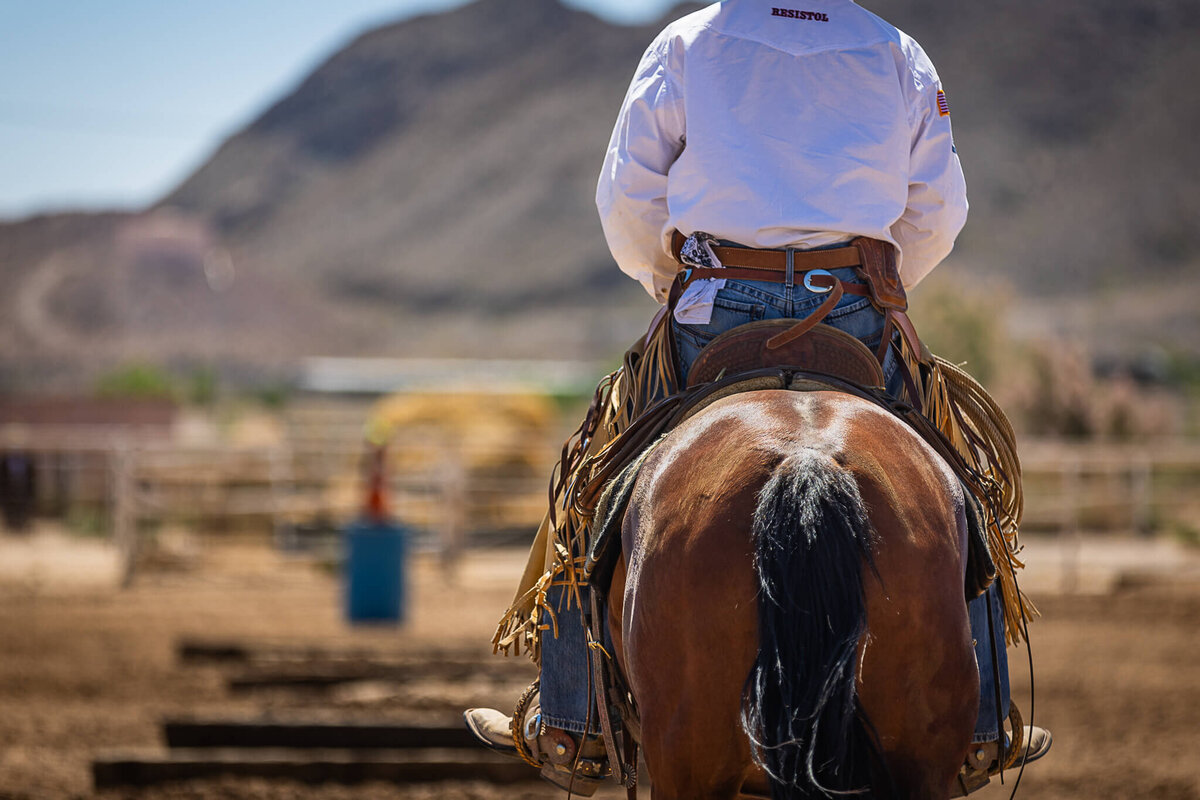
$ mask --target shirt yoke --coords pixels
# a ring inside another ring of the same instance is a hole
[[[690,48],[697,39],[712,35],[750,41],[794,56],[865,47],[887,43],[901,46],[902,33],[883,19],[848,1],[816,0],[807,4],[798,0],[790,4],[799,4],[825,17],[827,21],[781,16],[773,12],[800,12],[799,8],[777,8],[757,2],[743,3],[726,1],[692,13],[668,25],[651,47],[661,46],[664,57],[676,47]]]

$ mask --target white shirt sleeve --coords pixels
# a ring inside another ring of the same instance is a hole
[[[597,186],[596,201],[604,233],[613,256],[622,271],[639,281],[658,302],[665,303],[670,286],[678,267],[670,253],[667,198],[667,171],[683,150],[685,127],[681,95],[673,78],[669,73],[664,52],[667,40],[660,38],[646,51],[632,81],[618,116]]]
[[[924,53],[917,49],[911,74],[913,82],[910,87],[912,143],[911,147],[907,206],[905,212],[891,227],[891,232],[902,253],[900,272],[905,287],[911,289],[948,255],[967,218],[968,206],[964,176],[953,142],[948,107],[940,99],[941,83]]]

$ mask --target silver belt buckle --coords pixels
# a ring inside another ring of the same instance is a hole
[[[833,288],[833,284],[826,286],[816,285],[812,282],[812,278],[818,276],[827,276],[836,280],[832,273],[823,269],[814,269],[806,272],[804,277],[803,284],[808,291],[817,294],[823,294],[831,292]]]

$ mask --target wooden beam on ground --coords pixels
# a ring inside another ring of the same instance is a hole
[[[439,650],[401,653],[358,648],[343,648],[308,645],[264,644],[240,641],[181,638],[176,643],[176,656],[181,663],[204,663],[245,664],[266,667],[310,665],[369,665],[380,669],[471,670],[483,666],[520,671],[529,668],[525,660],[496,658],[486,649],[465,651]]]
[[[175,648],[178,661],[185,663],[229,663],[246,662],[363,661],[393,662],[418,660],[417,656],[406,657],[400,654],[359,647],[340,648],[307,644],[269,644],[253,641],[182,637],[176,640]]]
[[[217,642],[186,639],[179,639],[176,644],[177,659],[185,663],[213,663],[242,662],[250,660],[252,655],[251,648],[241,643],[231,642]]]
[[[174,718],[163,721],[162,728],[166,744],[171,748],[263,748],[371,750],[437,748],[462,748],[470,750],[480,746],[463,723],[440,725],[408,725],[385,722],[286,720],[263,718]]]
[[[522,679],[532,672],[532,666],[512,660],[503,664],[498,658],[495,663],[482,660],[456,663],[434,661],[405,663],[347,662],[323,662],[272,664],[256,664],[226,676],[227,689],[233,693],[275,688],[294,689],[323,689],[345,684],[376,681],[402,684],[415,681],[436,680],[451,682],[461,682],[481,677]]]
[[[538,779],[538,771],[516,760],[480,748],[472,751],[451,750],[365,751],[207,749],[113,753],[98,756],[91,765],[95,790],[218,777],[284,779],[313,784],[325,783],[354,784],[370,781],[380,781],[403,784],[461,780],[479,780],[505,784]]]
[[[302,669],[252,669],[227,677],[226,684],[228,690],[235,693],[266,689],[324,689],[346,684],[373,681],[404,683],[413,679],[431,675],[448,680],[454,679],[461,680],[466,676],[453,675],[410,667],[361,664],[357,665],[316,665]],[[481,671],[481,667],[473,671]]]

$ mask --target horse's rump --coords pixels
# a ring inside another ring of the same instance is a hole
[[[870,781],[880,797],[889,772],[898,797],[942,797],[964,756],[975,717],[977,680],[962,589],[962,498],[953,475],[925,444],[895,418],[860,399],[829,392],[805,393],[766,391],[727,397],[673,431],[644,465],[624,522],[624,594],[612,605],[622,621],[613,630],[618,656],[639,705],[644,747],[656,797],[731,797],[764,783],[763,770],[775,774],[774,797],[816,797],[820,787],[851,792]]]

